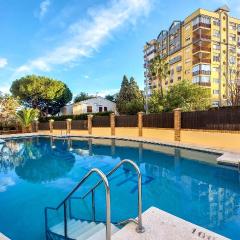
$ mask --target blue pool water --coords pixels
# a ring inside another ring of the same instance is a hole
[[[140,167],[143,177],[143,211],[152,206],[157,207],[177,216],[233,239],[240,239],[240,177],[237,169],[215,165],[217,155],[163,146],[116,140],[96,139],[80,139],[74,138],[70,140],[51,139],[47,137],[34,137],[23,139],[8,140],[6,146],[0,146],[0,231],[14,240],[37,240],[44,239],[44,207],[49,206],[55,207],[91,168],[96,167],[106,173],[122,159],[128,158],[134,160]],[[116,222],[131,217],[136,217],[137,213],[136,203],[137,189],[136,175],[129,167],[124,167],[110,178],[112,214],[112,220]],[[99,219],[104,219],[104,213],[105,207],[102,187],[96,191],[96,214]],[[76,213],[87,219],[90,198],[86,198],[86,203],[75,203]],[[83,194],[97,180],[93,178],[84,185],[77,194]]]

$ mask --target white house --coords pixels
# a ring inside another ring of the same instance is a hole
[[[76,103],[64,106],[60,111],[60,115],[77,115],[85,113],[92,113],[105,112],[110,111],[116,113],[116,103],[113,102],[106,99],[102,97],[97,97],[93,98]]]

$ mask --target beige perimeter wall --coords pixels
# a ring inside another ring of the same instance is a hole
[[[181,130],[181,139],[180,143],[185,144],[196,146],[204,147],[228,151],[240,152],[240,132],[221,132],[213,131],[191,130]],[[148,128],[143,128],[143,134],[142,138],[149,140],[162,141],[168,143],[179,143],[174,141],[174,129]],[[121,128],[117,127],[119,128],[115,128],[115,136],[118,137],[134,138],[138,138],[138,128]],[[111,128],[92,128],[92,135],[99,136],[111,136]],[[79,130],[81,131],[72,130],[70,135],[84,135],[82,136],[88,135],[88,130]],[[54,130],[52,134],[61,134],[60,130]],[[42,133],[49,133],[49,131],[39,131]],[[67,131],[62,131],[64,133]]]

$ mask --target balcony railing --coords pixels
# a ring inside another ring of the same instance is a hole
[[[210,47],[198,46],[194,48],[193,48],[192,52],[195,53],[200,51],[211,52],[211,48]]]
[[[203,82],[199,81],[201,82],[196,82],[193,84],[198,84],[198,85],[207,87],[211,87],[211,82]]]
[[[197,58],[199,59],[194,59],[193,61],[193,65],[200,63],[206,63],[210,64],[211,63],[211,59],[201,58]]]
[[[193,72],[193,76],[200,75],[211,75],[211,71],[202,70],[198,70],[198,71]]]
[[[199,22],[199,23],[193,26],[193,30],[197,29],[198,28],[202,28],[200,27],[205,28],[211,29],[209,28],[211,28],[211,24],[210,24]]]
[[[196,34],[198,35],[194,35],[193,38],[193,42],[195,42],[201,40],[211,40],[211,35],[203,34]]]

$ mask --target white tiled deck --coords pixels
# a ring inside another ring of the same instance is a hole
[[[229,153],[227,152],[225,153],[221,156],[217,158],[217,162],[221,164],[228,164],[238,166],[240,163],[240,154],[233,153]]]
[[[154,207],[150,207],[147,211],[143,213],[143,223],[145,228],[145,232],[140,234],[136,232],[136,224],[130,223],[113,235],[112,240],[161,240],[159,239],[168,240],[227,240],[227,238],[196,225],[186,221],[159,209]]]
[[[0,232],[0,240],[11,240],[5,236]]]

